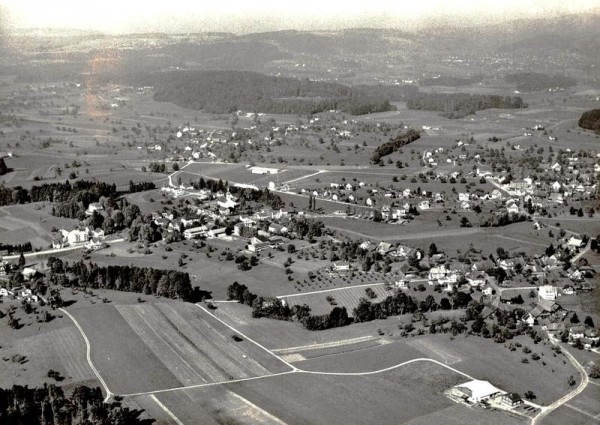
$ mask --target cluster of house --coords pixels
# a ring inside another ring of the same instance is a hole
[[[20,300],[27,303],[38,303],[41,297],[38,295],[33,293],[31,289],[24,287],[18,287],[9,289],[5,287],[0,287],[0,298],[11,298],[15,299]]]
[[[52,249],[59,249],[70,246],[76,246],[81,245],[90,250],[96,250],[102,247],[105,236],[104,231],[100,229],[92,229],[87,226],[85,227],[81,227],[70,230],[60,229],[58,237],[53,240],[52,245]]]
[[[196,208],[194,216],[186,218],[174,218],[173,214],[168,212],[154,213],[153,218],[156,225],[169,232],[177,231],[182,232],[184,239],[209,238],[230,239],[234,237],[248,239],[247,249],[252,252],[258,252],[267,248],[272,248],[287,242],[296,236],[286,226],[287,219],[296,212],[284,209],[274,210],[263,209],[251,215],[234,215],[233,213],[238,205],[238,198],[229,192],[219,192],[213,193],[208,190],[192,191],[202,201]],[[163,188],[163,190],[176,196],[179,189]]]

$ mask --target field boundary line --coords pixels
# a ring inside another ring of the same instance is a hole
[[[373,371],[363,372],[326,372],[312,371],[301,369],[298,370],[298,372],[302,373],[322,375],[343,376],[364,376],[377,374],[382,373],[396,369],[413,363],[422,362],[430,362],[446,368],[471,380],[476,380],[473,377],[461,371],[436,360],[428,358],[416,358],[382,369]]]
[[[84,339],[86,346],[86,358],[89,365],[106,392],[106,397],[104,401],[106,402],[110,399],[113,394],[108,387],[106,383],[94,365],[91,359],[91,345],[83,329],[73,315],[72,316],[69,312],[62,308],[59,308],[59,310],[66,314],[70,318],[77,328]]]
[[[162,389],[136,393],[124,394],[119,394],[119,396],[124,397],[134,397],[148,395],[158,394],[170,392],[214,386],[255,380],[273,377],[290,374],[299,372],[297,369],[289,371],[265,375],[244,378],[222,381],[199,384]]]
[[[598,419],[594,415],[587,412],[579,408],[568,403],[565,403],[564,406],[568,407],[576,411],[589,417],[593,419]]]
[[[166,414],[178,425],[184,425],[182,421],[178,419],[176,415],[169,409],[153,394],[151,394],[150,397]]]
[[[245,404],[246,404],[255,409],[270,419],[277,423],[281,425],[288,425],[283,421],[277,417],[248,400],[247,399],[232,391],[229,391],[229,394],[236,398]]]
[[[310,344],[302,346],[288,347],[278,349],[274,349],[271,351],[278,353],[286,354],[293,353],[299,351],[308,351],[325,348],[337,347],[347,345],[355,344],[359,343],[373,340],[379,338],[374,336],[369,335],[367,336],[353,338],[342,340],[319,343]]]
[[[217,317],[208,310],[202,306],[197,303],[196,306],[209,315],[233,331],[241,335],[248,340],[271,355],[279,360],[286,365],[291,368],[292,371],[297,371],[298,369],[290,363],[286,361],[272,351],[268,349],[262,345],[236,329],[221,319]]]
[[[378,286],[389,284],[385,282],[376,282],[378,283],[356,285],[344,287],[328,289],[308,292],[303,292],[285,295],[276,296],[277,299],[286,298],[291,298],[305,295],[309,295],[337,291],[363,287]]]

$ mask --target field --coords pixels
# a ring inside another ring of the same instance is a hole
[[[53,229],[73,229],[78,222],[75,220],[52,216],[49,205],[45,203],[36,203],[32,204],[0,207],[0,240],[5,243],[19,244],[20,243],[31,242],[34,248],[49,248],[53,237],[51,233]]]
[[[65,386],[73,386],[79,384],[98,385],[94,374],[85,360],[85,346],[84,341],[76,327],[71,324],[68,318],[55,319],[51,327],[42,332],[39,331],[29,337],[19,330],[13,336],[7,335],[8,330],[2,323],[2,348],[0,348],[0,357],[6,359],[0,371],[0,382],[14,384],[36,386],[44,382],[56,382],[47,376],[47,372],[51,369],[59,372],[64,379],[59,384]],[[26,357],[26,363],[20,364],[10,361],[13,355],[22,355]]]
[[[372,300],[374,302],[380,301],[393,294],[393,292],[386,289],[383,283],[376,283],[358,287],[346,288],[341,288],[338,290],[329,291],[322,293],[314,293],[304,295],[300,293],[280,298],[285,300],[288,305],[300,305],[307,304],[311,309],[311,314],[319,315],[329,313],[334,306],[344,307],[348,310],[348,314],[352,316],[352,311],[358,304],[360,298],[368,298],[365,293],[366,288],[371,288],[378,297]],[[332,304],[326,299],[328,296],[333,297],[335,304]]]
[[[71,310],[86,333],[92,346],[92,360],[105,379],[110,389],[116,393],[134,393],[265,375],[274,371],[279,372],[286,369],[285,365],[247,340],[233,341],[233,332],[192,304],[156,303],[146,303],[136,305],[100,306]],[[102,328],[97,328],[96,323],[104,323]]]
[[[209,414],[216,415],[218,424],[235,418],[236,423],[317,424],[363,424],[367,423],[390,424],[406,424],[433,423],[452,412],[451,424],[513,424],[520,423],[507,416],[457,405],[444,396],[443,391],[451,386],[465,381],[464,377],[432,364],[418,363],[380,374],[361,376],[325,376],[309,374],[289,374],[248,382],[228,384],[222,388],[205,388],[185,390],[185,396],[173,393],[157,394],[158,399],[184,423],[216,423],[204,421]]]

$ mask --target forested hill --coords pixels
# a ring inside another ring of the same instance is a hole
[[[332,109],[337,109],[356,115],[393,110],[388,97],[379,93],[372,93],[364,86],[360,88],[353,88],[340,84],[271,76],[252,72],[236,71],[188,71],[159,74],[154,78],[155,93],[154,98],[159,101],[167,101],[183,107],[213,113],[229,113],[239,110],[255,112],[291,114],[302,114],[315,113]]]
[[[579,126],[586,129],[593,130],[598,133],[600,133],[600,109],[595,109],[584,112],[578,122]]]

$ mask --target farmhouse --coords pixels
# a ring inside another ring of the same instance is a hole
[[[468,401],[472,403],[476,403],[484,401],[489,399],[497,395],[502,391],[495,387],[487,381],[479,380],[473,380],[457,386],[455,387],[458,392],[463,394],[464,398]]]
[[[501,402],[506,406],[513,408],[518,406],[522,404],[523,402],[520,396],[516,393],[505,393],[501,398]]]
[[[349,271],[350,269],[350,264],[346,262],[334,262],[333,265],[333,270],[338,272],[343,271]]]

